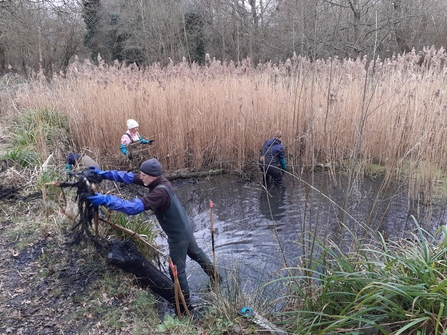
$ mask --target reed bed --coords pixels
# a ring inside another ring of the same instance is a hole
[[[423,188],[433,192],[433,182],[440,177],[447,161],[447,105],[446,88],[447,68],[444,64],[447,54],[444,50],[429,49],[422,63],[420,57],[413,53],[381,61],[328,59],[313,62],[297,56],[281,64],[268,63],[255,65],[246,60],[238,64],[232,62],[224,63],[208,58],[207,65],[202,67],[184,62],[163,67],[156,64],[145,68],[121,64],[108,65],[100,61],[99,67],[86,62],[77,61],[70,66],[65,76],[55,76],[51,82],[35,79],[17,91],[14,100],[17,109],[53,109],[68,114],[73,141],[78,148],[89,148],[99,163],[109,162],[108,158],[118,157],[120,137],[125,130],[126,119],[134,117],[140,124],[140,132],[145,138],[157,139],[149,154],[158,157],[167,171],[181,169],[203,169],[221,167],[236,170],[244,169],[256,160],[262,143],[277,129],[283,130],[288,163],[292,171],[314,167],[319,164],[335,168],[341,167],[352,168],[351,162],[362,174],[372,162],[382,165],[392,174],[405,170],[406,175],[414,176],[413,189]]]

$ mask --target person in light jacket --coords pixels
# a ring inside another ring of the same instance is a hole
[[[133,158],[128,147],[132,143],[136,143],[147,144],[151,145],[155,140],[147,140],[140,136],[139,131],[139,126],[138,122],[133,119],[127,119],[127,126],[128,130],[122,135],[121,139],[120,150],[127,158],[131,159]]]

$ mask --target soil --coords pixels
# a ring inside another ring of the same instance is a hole
[[[78,297],[96,289],[95,283],[107,272],[114,271],[105,262],[92,258],[89,251],[81,246],[76,247],[63,242],[50,231],[45,233],[29,231],[29,235],[24,238],[20,235],[25,232],[15,232],[14,226],[20,224],[21,219],[17,216],[1,219],[0,226],[0,334],[80,334],[80,329],[90,329],[89,334],[94,334],[98,318],[78,311],[84,310]],[[1,187],[0,192],[0,204],[15,203],[25,197],[17,189]],[[23,240],[29,241],[24,248],[19,245]],[[97,329],[98,334],[105,333]]]

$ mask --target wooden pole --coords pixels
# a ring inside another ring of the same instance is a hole
[[[98,206],[95,206],[94,209],[94,227],[96,236],[99,237],[99,221],[98,223],[99,217],[99,210]],[[96,185],[92,183],[92,185],[91,183],[92,189],[95,193],[95,195],[98,191],[97,187]]]
[[[211,231],[212,247],[213,259],[213,263],[214,279],[214,283],[217,290],[218,285],[217,274],[216,259],[215,250],[214,231],[214,227],[213,208],[213,203],[210,199],[210,213]]]
[[[177,267],[173,263],[171,258],[169,258],[169,265],[173,274],[174,282],[174,287],[175,301],[177,313],[178,317],[181,317],[181,313],[179,301],[179,297],[180,297],[186,313],[187,313],[188,317],[190,317],[190,313],[186,302],[179,282],[178,279]]]
[[[179,301],[179,288],[177,282],[178,280],[176,268],[171,259],[169,259],[169,265],[173,274],[174,289],[175,303],[177,314],[179,318],[181,317],[181,313]]]

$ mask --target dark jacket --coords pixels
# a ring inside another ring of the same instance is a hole
[[[145,194],[141,198],[146,210],[153,210],[162,228],[167,235],[169,243],[180,241],[189,238],[193,231],[193,225],[191,221],[177,197],[174,191],[174,188],[170,182],[164,177],[160,176],[149,185],[150,192]],[[134,183],[145,186],[137,174],[134,178]]]
[[[145,194],[141,198],[145,207],[145,210],[156,210],[167,211],[170,206],[170,199],[169,195],[165,189],[155,188],[159,185],[166,185],[173,193],[175,190],[171,183],[163,176],[160,176],[148,186],[150,192]],[[140,179],[139,174],[135,174],[134,179],[134,183],[144,187],[144,182]]]
[[[281,142],[278,138],[273,138],[266,141],[261,149],[260,154],[259,163],[265,167],[272,166],[282,166],[285,170],[284,164],[285,166],[285,156],[284,149]]]

